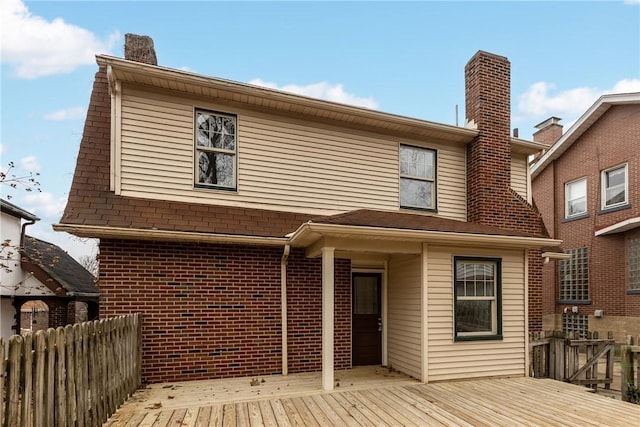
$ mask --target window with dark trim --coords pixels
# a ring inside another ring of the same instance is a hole
[[[559,263],[559,299],[562,301],[587,301],[589,298],[589,252],[588,247],[565,250],[564,252],[570,254],[571,258],[567,260],[561,260]]]
[[[399,155],[400,162],[399,166],[400,174],[400,206],[406,208],[432,210],[436,210],[436,154],[435,150],[401,144]]]
[[[237,162],[237,117],[233,115],[203,110],[195,110],[195,185],[199,187],[236,190]]]
[[[471,340],[502,339],[502,306],[501,273],[501,259],[495,258],[467,257],[454,257],[454,328],[456,341]]]

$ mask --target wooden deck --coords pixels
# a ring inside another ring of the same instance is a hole
[[[440,426],[609,426],[638,425],[640,418],[640,405],[635,405],[592,393],[584,387],[546,379],[517,378],[485,379],[424,384],[383,368],[367,367],[336,372],[336,389],[331,392],[322,392],[320,373],[189,382],[153,385],[139,391],[116,412],[105,425],[109,427],[124,426]]]

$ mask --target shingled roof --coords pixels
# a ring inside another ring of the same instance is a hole
[[[455,220],[409,212],[395,212],[363,209],[326,217],[320,217],[312,219],[312,223],[358,226],[375,227],[394,229],[416,230],[474,234],[528,237],[541,237],[540,235],[499,228],[476,223]]]
[[[56,245],[27,235],[23,242],[23,253],[25,260],[38,267],[45,273],[71,296],[79,294],[86,296],[96,296],[100,293],[95,283],[95,277],[67,253]]]

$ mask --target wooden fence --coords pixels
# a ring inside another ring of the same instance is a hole
[[[2,356],[0,416],[0,427],[33,426],[45,426],[90,427],[102,425],[115,411],[141,384],[141,319],[139,314],[124,316],[72,325],[29,334],[12,336],[7,343],[0,338],[0,356]]]
[[[635,345],[632,337],[627,335],[626,345],[621,346],[620,352],[621,378],[621,392],[623,400],[640,404],[640,336],[635,339]]]
[[[529,344],[530,348],[530,375],[534,377],[542,377],[565,381],[577,384],[582,384],[597,390],[598,385],[603,384],[605,389],[609,389],[613,379],[614,349],[615,343],[611,335],[606,339],[599,339],[597,332],[589,333],[586,339],[581,339],[572,334],[567,334],[557,331],[539,332],[530,334]],[[599,369],[599,363],[601,359],[605,360],[604,374],[600,376]]]

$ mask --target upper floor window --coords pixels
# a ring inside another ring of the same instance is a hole
[[[227,189],[236,189],[237,148],[236,116],[222,113],[200,110],[196,110],[195,161],[195,185],[200,186]]]
[[[640,238],[629,238],[627,247],[628,253],[627,259],[628,261],[628,284],[630,290],[640,290]]]
[[[455,306],[455,340],[481,339],[500,339],[501,335],[501,260],[492,258],[454,257],[454,284]]]
[[[401,207],[424,209],[436,209],[436,187],[435,170],[436,154],[434,150],[405,145],[400,145],[400,203]]]
[[[572,256],[567,260],[563,260],[559,262],[559,276],[560,292],[559,299],[562,301],[587,301],[589,298],[589,252],[587,247],[574,249],[564,251]]]
[[[569,183],[565,184],[565,218],[569,218],[586,213],[587,209],[586,201],[587,187],[586,177]]]
[[[601,193],[602,195],[602,209],[604,209],[621,205],[628,203],[627,195],[628,193],[627,183],[628,185],[627,175],[627,164],[626,164],[602,171],[601,179],[602,187]]]

